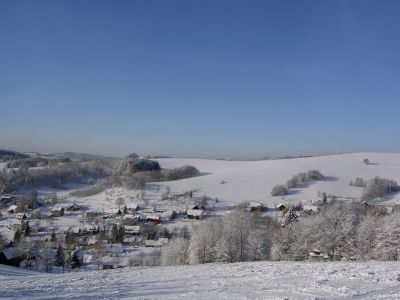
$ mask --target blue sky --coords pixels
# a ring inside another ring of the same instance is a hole
[[[28,151],[74,151],[118,156],[130,153],[212,157],[257,157],[269,155],[349,151],[400,151],[400,140],[398,136],[400,104],[400,1],[394,1],[183,1],[0,1],[0,148]]]

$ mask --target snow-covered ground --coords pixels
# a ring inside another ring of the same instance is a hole
[[[400,299],[400,263],[388,262],[345,262],[327,263],[254,262],[250,263],[220,264],[213,264],[194,266],[133,268],[60,274],[35,273],[0,265],[0,298],[55,299],[126,299],[130,298],[143,299],[339,299]]]
[[[361,188],[350,186],[349,182],[357,177],[368,179],[378,176],[395,180],[400,183],[400,153],[352,153],[347,154],[302,158],[256,161],[228,161],[201,159],[183,159],[179,158],[158,159],[162,168],[172,168],[187,165],[195,165],[204,176],[164,183],[171,187],[171,192],[180,192],[192,189],[198,190],[197,195],[205,194],[212,197],[218,197],[222,205],[233,205],[244,201],[255,200],[268,205],[272,205],[282,202],[282,197],[272,197],[270,193],[274,185],[283,184],[294,175],[300,172],[305,172],[311,169],[319,169],[327,180],[320,182],[313,182],[302,187],[291,190],[290,195],[285,196],[284,201],[297,202],[303,200],[317,199],[318,192],[324,192],[341,197],[360,197],[362,192]],[[400,197],[395,195],[387,203],[400,202]],[[362,160],[366,158],[370,159],[371,165],[365,165]],[[221,184],[222,180],[226,183]]]

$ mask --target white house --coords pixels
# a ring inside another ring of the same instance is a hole
[[[187,217],[190,219],[202,219],[204,211],[200,209],[188,209],[186,213]]]
[[[141,227],[139,226],[126,226],[128,225],[124,226],[124,228],[125,234],[134,235],[136,235],[140,233],[140,231]]]

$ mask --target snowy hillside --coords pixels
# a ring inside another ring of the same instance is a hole
[[[273,186],[277,184],[283,184],[295,174],[313,169],[319,169],[326,178],[326,181],[310,183],[298,188],[291,190],[291,194],[285,196],[285,201],[298,201],[306,199],[316,199],[318,192],[324,192],[341,197],[360,197],[363,189],[351,186],[348,183],[358,177],[369,179],[376,176],[393,179],[400,182],[400,154],[384,153],[355,153],[305,158],[286,159],[257,161],[229,161],[198,159],[158,159],[162,168],[171,168],[186,165],[194,165],[199,169],[203,176],[165,183],[174,192],[180,192],[196,188],[198,195],[205,194],[212,197],[218,197],[221,204],[232,205],[248,200],[255,200],[265,204],[275,204],[282,201],[282,197],[272,197],[270,193]],[[399,196],[387,200],[388,203],[396,202],[400,200]],[[371,165],[365,165],[362,161],[366,158],[370,159]]]
[[[13,298],[18,297],[34,299],[125,299],[129,298],[146,299],[288,299],[329,299],[348,298],[371,299],[400,299],[400,264],[391,262],[349,263],[292,263],[252,262],[254,263],[214,264],[195,266],[139,268],[130,268],[108,271],[93,271],[63,274],[37,274],[20,270],[16,271],[10,267],[0,266],[0,294],[2,298]]]

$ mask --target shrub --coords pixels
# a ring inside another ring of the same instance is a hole
[[[396,191],[398,186],[396,181],[389,179],[385,179],[378,177],[376,177],[371,180],[368,181],[362,197],[363,200],[369,200],[384,196],[390,193],[392,193]]]
[[[306,175],[307,175],[307,179],[310,180],[324,180],[324,176],[322,174],[319,170],[309,170]]]
[[[271,193],[272,196],[280,196],[287,195],[288,191],[288,189],[283,185],[275,185],[272,190]]]
[[[169,181],[182,179],[197,176],[200,174],[199,170],[195,167],[193,166],[187,165],[179,168],[175,168],[171,170],[166,171],[165,175],[164,180]]]
[[[358,177],[353,181],[355,182],[351,181],[350,180],[350,185],[358,187],[366,187],[366,183],[365,182],[362,178]]]

